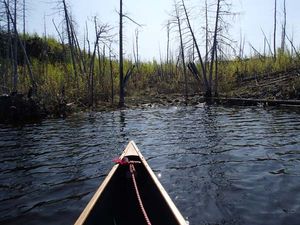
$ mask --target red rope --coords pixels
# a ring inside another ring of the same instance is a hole
[[[146,211],[143,205],[143,203],[140,196],[137,184],[135,178],[135,169],[134,164],[129,164],[133,182],[136,194],[139,204],[141,210],[143,214],[146,221],[147,225],[151,225],[151,223],[149,219]]]
[[[131,174],[134,187],[139,204],[141,210],[143,214],[146,221],[147,225],[151,225],[151,223],[148,216],[146,211],[143,205],[143,203],[141,199],[137,184],[135,177],[135,170],[134,164],[142,163],[139,161],[129,161],[127,157],[122,158],[124,159],[114,159],[113,161],[118,164],[123,165],[129,165],[130,172]]]

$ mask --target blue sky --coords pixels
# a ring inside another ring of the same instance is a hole
[[[159,47],[164,56],[164,51],[166,43],[166,32],[163,26],[169,18],[168,12],[172,9],[173,4],[173,0],[138,0],[123,0],[124,4],[124,10],[131,18],[140,23],[145,25],[140,31],[140,55],[143,60],[151,60],[154,58],[159,59]],[[248,43],[250,43],[258,49],[262,51],[263,47],[263,37],[261,29],[263,29],[268,38],[272,36],[273,28],[273,14],[274,0],[231,0],[233,5],[233,10],[240,14],[229,21],[231,24],[230,37],[238,42],[240,35],[240,31],[245,36],[246,42],[246,49],[250,49]],[[83,33],[86,20],[91,19],[94,15],[98,15],[101,21],[110,24],[115,27],[117,33],[118,21],[118,15],[116,11],[119,7],[119,0],[69,0],[73,15],[78,25],[77,28],[81,40],[83,40]],[[54,1],[40,0],[26,0],[30,6],[28,11],[27,28],[29,32],[43,33],[44,21],[43,17],[46,15],[47,33],[53,36],[57,36],[51,21],[53,17],[58,24],[62,17],[56,13]],[[287,4],[287,30],[289,37],[293,34],[296,46],[299,46],[300,33],[300,15],[299,11],[300,7],[300,0],[286,0]],[[125,26],[125,50],[128,57],[132,54],[132,46],[136,25],[128,21]],[[204,0],[186,0],[187,5],[191,6],[194,15],[201,15],[200,11],[203,6]],[[278,47],[280,44],[280,28],[282,20],[282,6],[283,0],[278,0]],[[93,26],[89,21],[91,31]]]

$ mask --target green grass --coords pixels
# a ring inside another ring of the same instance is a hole
[[[47,105],[59,102],[62,97],[62,90],[65,89],[65,101],[70,102],[81,103],[88,106],[90,94],[89,78],[87,74],[80,73],[75,78],[69,51],[64,57],[63,46],[52,38],[43,39],[35,35],[31,36],[27,34],[26,39],[28,52],[32,65],[33,74],[38,86],[38,98]],[[126,90],[127,96],[139,96],[149,94],[157,95],[161,93],[165,94],[184,93],[184,79],[181,68],[173,63],[159,65],[161,64],[154,60],[147,62],[141,62],[138,68],[135,69],[127,85]],[[298,58],[287,53],[279,52],[276,61],[271,57],[253,57],[246,59],[235,59],[228,61],[219,61],[219,92],[226,93],[233,91],[237,87],[237,79],[254,76],[261,76],[265,74],[280,71],[284,71],[294,68],[300,68],[300,63]],[[115,99],[118,102],[119,82],[118,62],[114,60],[112,69],[113,79],[113,85],[111,82],[109,61],[107,57],[99,63],[96,57],[94,72],[94,92],[96,102],[107,101],[111,101],[111,86],[114,85]],[[0,38],[2,54],[0,56],[0,84],[8,89],[2,88],[2,93],[7,92],[12,90],[12,66],[5,53],[7,43],[5,38]],[[27,69],[25,72],[22,62],[21,55],[19,61],[19,78],[18,91],[26,93],[31,85]],[[189,93],[203,92],[203,88],[189,72],[188,77],[188,87]],[[124,65],[124,73],[132,66],[133,62],[129,60],[125,60]],[[298,81],[294,86],[298,91],[300,85]],[[83,52],[86,58],[88,54]],[[87,69],[90,63],[86,63]]]

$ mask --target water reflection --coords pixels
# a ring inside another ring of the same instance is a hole
[[[129,141],[128,137],[127,139],[126,121],[126,112],[124,110],[120,110],[119,118],[120,118],[119,122],[120,130],[120,140],[124,143],[130,142]]]
[[[298,181],[300,173],[299,161],[300,113],[292,111],[269,110],[250,108],[228,108],[207,106],[198,108],[186,107],[155,108],[142,110],[124,110],[108,113],[78,114],[64,120],[49,120],[37,125],[30,125],[20,128],[0,125],[0,224],[38,224],[42,222],[46,224],[70,224],[75,220],[113,164],[111,160],[119,155],[126,144],[131,139],[135,140],[155,172],[185,217],[189,219],[190,224],[297,224],[300,217],[300,194]]]

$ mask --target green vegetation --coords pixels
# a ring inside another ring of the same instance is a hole
[[[80,73],[76,78],[73,72],[70,53],[68,46],[60,43],[53,38],[42,38],[36,35],[27,35],[21,39],[25,44],[27,53],[32,65],[33,75],[37,84],[37,98],[46,106],[54,106],[59,104],[63,101],[85,107],[91,106],[90,98],[91,98],[89,75]],[[265,76],[274,76],[279,72],[291,71],[300,67],[300,60],[296,56],[289,53],[281,53],[280,50],[275,61],[273,57],[255,56],[247,59],[221,60],[218,61],[219,84],[219,94],[233,94],[241,84],[247,86],[246,80],[261,79]],[[140,62],[138,67],[134,69],[131,77],[126,87],[126,96],[136,97],[148,95],[171,94],[180,94],[184,95],[184,79],[181,66],[176,65],[174,62],[168,63],[160,63],[154,60],[151,62]],[[118,61],[112,59],[111,68],[109,56],[101,55],[94,58],[94,101],[98,106],[102,104],[107,105],[119,102],[117,93],[119,82],[118,65]],[[9,56],[8,34],[3,31],[0,34],[0,46],[1,50],[0,61],[0,72],[1,94],[8,94],[13,91],[12,66],[12,60]],[[20,92],[26,94],[31,86],[28,72],[24,64],[24,60],[22,54],[18,54],[18,71],[19,75],[18,90]],[[203,89],[202,81],[198,82],[188,70],[188,94],[202,93]],[[299,92],[300,88],[300,82],[298,78],[293,80],[292,89]],[[134,63],[129,60],[124,60],[124,71],[128,70]],[[92,56],[88,52],[83,51],[84,58],[88,61]],[[297,95],[284,97],[297,98]],[[116,93],[112,93],[112,84]],[[22,52],[19,45],[18,52]]]

